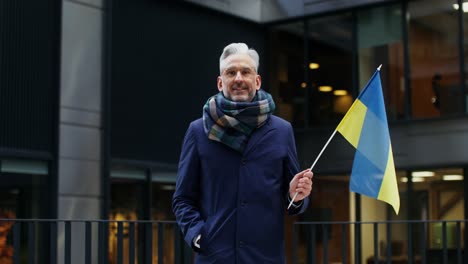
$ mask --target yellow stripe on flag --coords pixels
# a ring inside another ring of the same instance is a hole
[[[350,108],[347,113],[338,126],[337,130],[357,149],[362,128],[367,111],[367,107],[357,98]]]
[[[386,202],[392,206],[397,215],[400,207],[400,201],[398,192],[398,188],[396,180],[395,168],[394,163],[392,149],[390,143],[389,147],[389,151],[388,160],[385,173],[382,182],[379,194],[377,199]]]

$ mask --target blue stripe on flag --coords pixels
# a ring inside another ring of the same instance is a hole
[[[372,112],[383,122],[387,124],[386,112],[384,102],[379,99],[382,98],[383,100],[383,95],[381,86],[381,82],[378,74],[374,74],[368,84],[365,91],[361,94],[359,98],[363,104],[367,106],[368,110]]]
[[[388,162],[389,138],[388,128],[378,118],[373,112],[367,111],[357,149],[368,159],[384,173]]]
[[[355,154],[350,182],[350,187],[351,191],[369,196],[370,197],[377,198],[379,193],[382,181],[382,177],[385,172],[378,168],[371,162],[370,162],[358,149]]]

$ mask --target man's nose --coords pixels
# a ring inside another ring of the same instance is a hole
[[[242,81],[243,79],[242,75],[240,71],[237,71],[235,78],[235,81]]]

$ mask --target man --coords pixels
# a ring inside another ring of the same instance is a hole
[[[203,117],[191,123],[186,133],[182,148],[175,192],[173,198],[173,210],[186,241],[197,253],[194,263],[285,263],[284,242],[284,212],[291,199],[298,193],[287,213],[292,214],[302,213],[308,206],[308,197],[312,189],[312,172],[306,170],[299,172],[293,132],[290,123],[272,115],[275,107],[272,97],[261,89],[261,78],[257,73],[259,57],[256,51],[241,43],[234,43],[225,47],[220,58],[220,76],[216,79],[219,93],[209,98],[203,109]]]

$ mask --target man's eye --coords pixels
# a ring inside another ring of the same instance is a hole
[[[225,73],[229,76],[234,76],[235,75],[235,71],[228,71]]]

